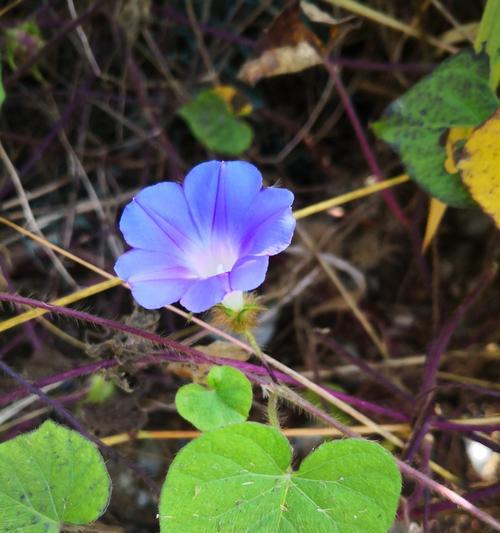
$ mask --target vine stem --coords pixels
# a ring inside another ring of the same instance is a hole
[[[187,347],[182,344],[134,327],[118,323],[112,320],[94,316],[84,312],[47,303],[32,299],[6,293],[0,293],[0,300],[36,307],[58,313],[113,329],[117,329],[147,339],[156,344],[166,346],[171,350],[192,355],[194,361],[204,360],[208,358],[196,350]],[[268,364],[278,370],[285,376],[286,381],[298,384],[310,390],[331,404],[335,406],[362,424],[370,428],[377,434],[382,436],[400,448],[404,448],[404,441],[381,426],[323,387],[318,385],[292,369],[259,350],[260,358]],[[170,310],[182,316],[188,321],[198,324],[206,330],[214,333],[252,354],[254,350],[250,345],[216,327],[209,324],[173,306],[165,306]],[[443,477],[456,480],[454,476],[436,463],[432,462],[431,467]],[[269,382],[263,383],[268,386]]]
[[[426,359],[421,387],[418,396],[418,400],[415,405],[415,413],[416,419],[415,426],[405,452],[405,459],[411,460],[419,448],[424,437],[427,433],[431,424],[431,417],[434,412],[434,399],[437,376],[441,358],[458,326],[466,313],[475,302],[484,289],[492,282],[497,273],[497,265],[489,266],[477,284],[444,324],[435,339],[431,342]]]
[[[500,531],[500,523],[454,491],[435,481],[400,460],[395,459],[402,473],[436,492],[454,504],[462,508],[480,520]],[[44,309],[104,325],[117,325],[114,321],[96,317],[83,312],[59,307],[35,300],[5,293],[0,293],[0,300],[23,304]],[[359,438],[359,435],[292,391],[290,388],[286,388],[288,397],[295,400],[297,404],[318,418],[339,429],[346,435]],[[262,352],[263,358],[276,369],[281,370],[289,377],[295,377],[300,384],[315,392],[330,403],[337,404],[332,400],[338,400],[330,395],[323,389],[303,376]],[[224,337],[249,352],[253,353],[252,347],[232,336],[172,306],[168,306],[183,316]],[[42,398],[43,392],[36,388],[16,373],[14,378],[13,370],[5,364],[3,369],[26,388]],[[375,433],[382,434],[382,428],[344,402],[339,401],[341,405],[348,408],[347,413],[352,410],[356,415],[357,419],[360,415],[363,419],[363,423],[371,428],[376,428]],[[122,329],[126,327],[129,333],[136,334],[143,337],[147,335],[152,337],[153,342],[157,342],[160,337],[129,326],[121,325]],[[396,438],[393,434],[384,430],[392,439]],[[174,342],[163,338],[164,343],[173,343]],[[186,347],[181,345],[183,351],[190,350]],[[48,402],[55,402],[51,398],[47,397]],[[197,351],[191,350],[197,355]]]
[[[281,429],[279,418],[278,407],[279,394],[278,393],[276,387],[278,381],[272,369],[268,364],[264,355],[254,335],[250,329],[248,329],[244,332],[246,337],[255,354],[266,368],[273,382],[265,387],[268,393],[267,410],[268,420],[272,426],[279,430]]]

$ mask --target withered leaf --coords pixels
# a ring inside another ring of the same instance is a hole
[[[353,26],[351,17],[338,21],[312,3],[303,1],[296,1],[284,9],[274,21],[270,27],[261,37],[257,43],[255,57],[249,60],[243,65],[238,74],[238,78],[251,85],[255,85],[260,79],[270,77],[298,72],[323,63],[323,58],[325,54],[340,42],[340,38]]]

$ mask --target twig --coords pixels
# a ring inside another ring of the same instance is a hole
[[[296,230],[306,245],[313,254],[321,267],[340,293],[358,321],[373,342],[384,359],[389,359],[389,355],[386,347],[354,299],[341,281],[333,268],[327,263],[319,252],[309,236],[302,227],[298,224]]]
[[[23,211],[26,220],[31,230],[40,236],[43,236],[34,216],[19,176],[0,140],[0,158],[3,162],[5,166],[18,195]],[[74,288],[78,288],[77,284],[68,272],[60,260],[51,249],[46,249],[45,251],[50,258],[58,272],[68,284]]]
[[[90,46],[90,44],[81,24],[76,27],[76,31],[81,42],[85,55],[87,58],[95,76],[100,77],[102,73]],[[76,11],[73,0],[67,0],[68,9],[73,20],[78,20],[78,15]]]
[[[205,67],[209,76],[209,81],[218,85],[220,83],[217,72],[216,72],[204,43],[203,35],[200,30],[199,26],[193,6],[192,0],[186,0],[186,9],[188,14],[192,29],[196,39],[198,51],[202,57]]]
[[[308,113],[308,117],[305,123],[294,136],[282,149],[277,155],[268,157],[261,158],[262,163],[270,163],[274,164],[282,162],[309,133],[311,129],[326,105],[331,95],[334,85],[333,80],[329,78],[318,101],[310,113]]]
[[[414,28],[402,22],[383,13],[354,0],[325,0],[330,4],[337,6],[357,15],[367,18],[377,23],[401,32],[406,35],[423,39],[438,48],[453,53],[457,51],[455,47],[439,40],[431,36],[426,35]]]

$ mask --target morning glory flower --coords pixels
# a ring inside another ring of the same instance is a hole
[[[262,176],[255,166],[243,161],[209,161],[196,166],[186,175],[183,185],[173,182],[163,182],[144,188],[125,208],[120,220],[120,228],[125,240],[133,248],[120,256],[115,265],[115,273],[130,286],[135,300],[146,309],[155,309],[179,301],[188,310],[194,312],[205,311],[226,298],[231,301],[237,300],[238,291],[253,290],[263,283],[268,267],[269,257],[282,251],[289,246],[295,227],[291,207],[294,197],[290,191],[282,188],[262,188]]]

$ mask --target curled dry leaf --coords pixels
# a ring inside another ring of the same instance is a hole
[[[245,63],[238,74],[238,78],[251,85],[255,85],[260,79],[285,74],[295,73],[323,63],[323,58],[333,46],[337,46],[341,39],[353,26],[354,16],[338,21],[312,3],[303,1],[296,1],[282,11],[257,43],[256,56]]]

